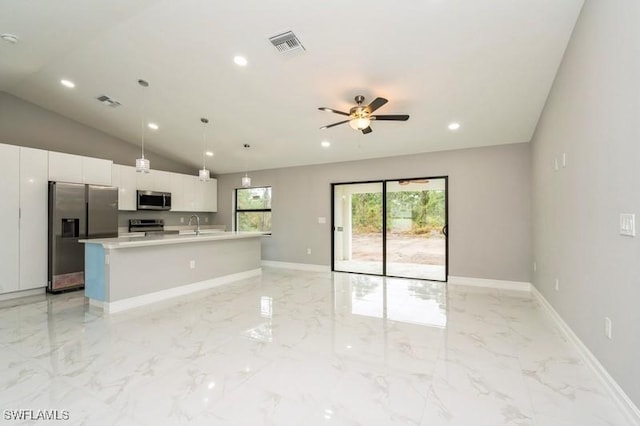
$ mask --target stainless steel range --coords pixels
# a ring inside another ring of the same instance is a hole
[[[177,230],[164,230],[164,219],[129,219],[129,232],[144,232],[145,236],[156,235],[178,234],[180,232]]]

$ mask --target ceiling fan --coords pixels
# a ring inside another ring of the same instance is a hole
[[[355,97],[356,106],[352,107],[348,113],[330,108],[324,107],[317,108],[320,110],[331,112],[349,117],[349,119],[321,127],[320,129],[325,129],[342,124],[347,123],[355,130],[360,130],[364,135],[372,132],[370,125],[371,121],[407,121],[410,115],[374,115],[372,113],[389,101],[384,98],[378,97],[372,101],[369,105],[363,105],[364,97],[360,95]]]

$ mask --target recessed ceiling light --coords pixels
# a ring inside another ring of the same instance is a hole
[[[17,44],[19,39],[18,38],[16,35],[6,33],[0,35],[0,39],[1,39],[12,44]]]
[[[238,55],[234,57],[234,63],[240,66],[246,66],[248,62],[246,58]]]
[[[155,123],[150,122],[149,124],[148,122],[148,127],[153,130],[158,130],[159,128],[159,126]]]
[[[460,123],[456,122],[453,122],[448,125],[448,129],[452,131],[456,131],[456,130],[460,129],[461,126]]]
[[[330,147],[331,143],[328,141],[322,141],[321,144],[322,147],[326,148]]]
[[[206,151],[205,153],[206,155],[211,157],[214,156],[214,153],[210,151]]]
[[[74,88],[76,84],[71,81],[66,79],[62,79],[60,82],[62,85],[68,88]]]

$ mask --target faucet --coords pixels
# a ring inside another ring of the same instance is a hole
[[[188,224],[188,226],[191,226],[192,220],[194,217],[196,220],[196,229],[195,231],[196,235],[199,235],[200,231],[200,220],[198,215],[191,215]]]

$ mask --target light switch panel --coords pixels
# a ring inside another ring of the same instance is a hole
[[[633,238],[635,235],[635,214],[620,214],[620,235],[632,236]]]
[[[326,222],[326,217],[318,217],[318,223],[321,224],[325,224]]]

